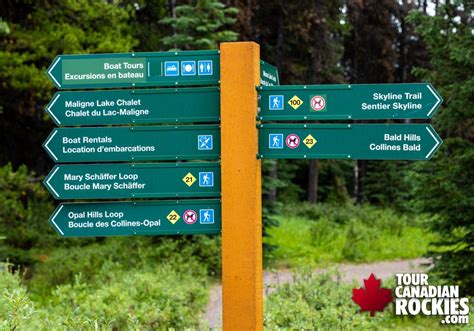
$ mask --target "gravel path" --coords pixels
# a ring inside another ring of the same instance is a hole
[[[368,277],[370,273],[374,273],[378,279],[386,279],[392,277],[395,273],[416,272],[420,272],[427,267],[422,265],[430,263],[429,259],[419,258],[420,259],[379,262],[363,264],[341,264],[334,267],[339,271],[344,282],[350,282],[355,281],[362,284],[363,279]],[[221,285],[215,285],[211,290],[209,302],[206,308],[205,317],[211,328],[220,328],[222,315],[222,289]],[[275,285],[293,282],[293,273],[288,270],[281,270],[277,272],[269,272],[265,271],[263,276],[264,286],[264,294],[267,295],[273,291],[275,287],[268,287],[271,285]],[[315,272],[323,272],[327,269],[320,269]]]

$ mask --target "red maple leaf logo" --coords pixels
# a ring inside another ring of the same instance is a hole
[[[359,305],[362,311],[370,311],[370,316],[373,317],[375,316],[375,311],[382,312],[386,305],[392,301],[392,295],[390,289],[380,287],[381,283],[381,279],[376,279],[372,273],[369,278],[364,280],[365,289],[361,288],[352,290],[353,294],[352,300]]]

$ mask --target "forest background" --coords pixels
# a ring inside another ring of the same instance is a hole
[[[111,0],[107,1],[77,0],[3,0],[0,6],[0,261],[5,261],[1,275],[0,322],[7,326],[54,328],[61,324],[76,327],[97,323],[111,327],[183,327],[199,325],[209,285],[220,277],[220,237],[194,236],[179,237],[60,239],[46,222],[56,204],[40,182],[54,165],[40,146],[55,125],[43,110],[55,91],[44,70],[57,54],[213,49],[222,41],[251,40],[261,44],[261,58],[279,68],[281,84],[392,83],[431,82],[445,100],[432,122],[445,142],[430,162],[322,160],[284,160],[264,162],[264,202],[265,262],[268,268],[318,266],[347,261],[355,262],[431,256],[435,265],[431,274],[442,282],[459,284],[466,295],[474,294],[474,123],[473,119],[474,71],[473,1],[405,0],[334,0],[330,1],[228,0]],[[274,301],[266,309],[266,326],[303,327],[314,323],[304,317],[297,321],[283,318]],[[318,319],[330,328],[358,317],[350,315],[347,321]],[[309,301],[304,303],[315,316],[317,303]]]

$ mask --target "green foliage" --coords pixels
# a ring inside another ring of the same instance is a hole
[[[59,54],[114,52],[121,52],[130,50],[136,43],[131,34],[131,30],[128,22],[134,16],[131,6],[121,4],[117,1],[110,2],[102,1],[74,0],[65,1],[49,1],[39,6],[34,6],[32,11],[24,13],[29,15],[13,15],[13,7],[10,12],[17,20],[10,20],[11,33],[0,41],[0,80],[6,83],[2,88],[12,88],[17,92],[21,91],[32,93],[37,97],[49,95],[52,85],[44,73],[47,65],[49,65],[54,57]]]
[[[265,312],[264,321],[266,329],[271,330],[283,329],[300,330],[397,330],[434,330],[440,328],[441,316],[411,316],[403,317],[394,315],[393,303],[389,304],[383,312],[378,312],[372,319],[368,313],[361,313],[359,307],[351,300],[353,288],[359,288],[361,284],[347,284],[339,281],[337,275],[331,274],[324,274],[318,275],[308,272],[295,276],[294,284],[287,284],[277,287],[275,291],[269,295],[265,303]],[[383,287],[394,288],[394,283],[393,279],[382,283]],[[459,325],[452,329],[471,330],[470,325]],[[470,317],[472,320],[472,304]]]
[[[10,33],[10,28],[7,22],[5,22],[0,16],[0,36],[2,35],[6,35]]]
[[[286,206],[282,215],[277,217],[280,223],[280,227],[269,230],[270,236],[266,241],[277,247],[270,256],[270,264],[294,267],[311,266],[319,266],[339,262],[365,262],[396,259],[407,259],[421,256],[428,251],[429,243],[435,237],[423,228],[426,221],[418,217],[401,215],[388,208],[380,208],[365,206],[318,204],[314,205],[308,203]]]
[[[50,195],[43,187],[38,178],[29,172],[24,165],[14,172],[10,164],[0,168],[0,199],[1,203],[0,214],[0,235],[6,237],[0,244],[0,261],[4,261],[7,259],[16,264],[30,264],[34,260],[33,255],[29,249],[43,247],[49,244],[55,234],[46,221],[53,210],[53,204]]]
[[[53,93],[53,85],[44,72],[51,63],[56,55],[63,54],[123,52],[131,50],[137,43],[133,35],[133,28],[131,24],[134,14],[133,6],[127,1],[60,0],[40,1],[22,0],[18,1],[2,1],[1,16],[7,22],[10,29],[10,34],[0,34],[0,108],[1,112],[0,129],[0,164],[11,162],[16,166],[23,164],[40,171],[44,171],[47,157],[40,147],[40,142],[45,139],[52,122],[45,122],[46,116],[43,110]]]
[[[350,161],[332,160],[319,160],[319,166],[318,202],[347,203],[350,199],[348,191],[350,184],[351,173],[352,169]],[[274,181],[277,180],[277,200],[283,203],[294,203],[307,200],[308,172],[308,164],[307,160],[277,160],[278,167],[277,178],[268,178],[268,176],[263,177],[263,182],[270,180]],[[263,162],[264,175],[270,174],[267,168],[267,163]]]
[[[170,328],[183,329],[197,326],[199,315],[207,300],[207,278],[189,266],[183,266],[179,269],[165,263],[158,265],[150,265],[146,268],[125,270],[121,265],[111,262],[106,262],[95,270],[98,282],[85,281],[81,273],[75,274],[73,283],[59,286],[54,290],[51,297],[43,303],[31,301],[30,294],[17,275],[4,270],[0,272],[0,326],[6,329],[32,330],[89,329],[93,328],[106,330],[117,329],[166,329]]]
[[[338,203],[344,204],[350,201],[350,195],[348,191],[352,173],[352,162],[343,160],[320,160],[320,174],[319,197],[319,201],[339,204]]]
[[[436,128],[440,130],[448,137],[459,137],[470,140],[474,139],[474,110],[472,106],[474,91],[474,36],[472,32],[473,16],[473,6],[471,1],[455,1],[455,3],[439,7],[439,14],[435,16],[427,16],[417,12],[412,12],[409,19],[417,25],[417,31],[427,45],[430,55],[430,68],[415,68],[415,74],[434,85],[444,99],[443,106],[435,117]]]
[[[232,7],[227,7],[218,0],[196,0],[195,5],[181,5],[176,7],[176,17],[168,17],[160,20],[161,23],[172,27],[174,32],[172,36],[167,36],[162,39],[162,43],[169,48],[186,50],[193,49],[217,49],[218,43],[237,40],[238,34],[226,28],[236,22],[235,16],[239,10]]]
[[[295,329],[306,329],[311,328],[325,330],[364,329],[370,327],[372,322],[366,314],[358,314],[358,306],[353,303],[351,299],[351,289],[349,286],[333,281],[331,275],[327,274],[317,276],[308,273],[296,276],[294,285],[286,284],[280,287],[268,297],[265,303],[265,315],[264,319],[265,327],[271,330],[282,328]]]
[[[20,327],[24,322],[29,320],[34,311],[32,303],[28,296],[26,289],[21,283],[21,279],[18,273],[12,273],[9,269],[10,265],[4,264],[0,264],[0,329],[5,330],[14,330]]]
[[[276,197],[276,201],[281,202],[282,204],[290,202],[298,201],[304,192],[298,182],[300,178],[296,177],[301,173],[301,162],[293,160],[264,160],[262,162],[262,185],[263,191],[267,193],[264,199],[264,205],[266,198],[269,198],[269,194],[271,190],[275,190]]]
[[[164,36],[168,36],[172,33],[172,29],[164,27],[164,26],[158,22],[169,15],[170,0],[132,0],[136,9],[135,18],[132,23],[132,27],[135,37],[139,40],[139,44],[136,46],[137,50],[148,52],[154,52],[162,50],[163,46],[161,41]]]
[[[349,78],[349,83],[387,83],[394,82],[397,63],[397,30],[398,30],[395,15],[399,8],[398,0],[367,0],[365,1],[347,1],[347,19],[351,27],[351,33],[347,35],[345,42],[345,49],[344,60]]]
[[[427,45],[430,53],[431,68],[417,68],[416,73],[436,86],[445,100],[444,106],[437,116],[435,124],[448,138],[434,159],[418,166],[412,174],[410,179],[413,184],[413,195],[419,211],[432,213],[433,217],[431,228],[440,235],[436,244],[440,249],[432,254],[435,262],[434,272],[442,278],[457,283],[470,294],[474,294],[474,277],[472,271],[474,267],[474,164],[474,110],[472,106],[474,93],[474,37],[472,33],[473,13],[472,3],[465,1],[457,1],[452,4],[441,6],[438,15],[432,17],[413,12],[410,19],[418,25],[417,30]]]
[[[158,266],[165,264],[174,268],[174,270],[189,269],[201,278],[205,276],[218,276],[221,270],[220,249],[220,238],[200,235],[193,236],[167,237],[132,237],[110,238],[101,243],[95,243],[90,245],[55,249],[40,263],[36,265],[33,276],[27,283],[37,299],[47,296],[49,292],[57,286],[67,284],[72,284],[79,273],[83,282],[94,283],[101,282],[102,273],[97,273],[105,263],[113,264],[117,270],[121,268],[125,271],[131,269],[145,270],[151,266]]]
[[[409,211],[407,204],[409,199],[410,185],[406,178],[406,174],[413,167],[413,162],[401,161],[395,161],[367,161],[367,173],[363,181],[364,188],[363,195],[366,202],[386,207],[391,207],[401,211]]]
[[[277,177],[278,167],[278,162],[275,160],[262,160],[262,165],[262,234],[264,238],[269,236],[268,232],[270,228],[278,226],[279,224],[274,215],[276,214],[281,207],[281,203],[277,202],[275,198],[276,190],[285,186],[285,182]],[[265,242],[263,246],[264,257],[276,247]],[[264,262],[266,262],[267,258],[264,258]]]
[[[209,277],[220,273],[220,246],[218,237],[210,237],[201,235],[170,238],[147,237],[113,238],[83,246],[54,249],[42,262],[38,261],[25,286],[17,274],[12,274],[0,265],[0,293],[5,293],[0,298],[0,325],[15,326],[21,330],[38,329],[42,330],[79,329],[164,329],[173,328],[180,329],[197,327],[202,310],[207,302]]]
[[[197,317],[207,300],[207,287],[206,278],[200,277],[191,271],[183,269],[179,270],[165,264],[157,268],[137,269],[126,272],[113,264],[106,263],[101,269],[97,270],[100,275],[100,281],[91,286],[90,282],[83,280],[80,274],[76,275],[74,283],[60,286],[53,293],[53,299],[51,305],[56,313],[67,318],[77,325],[86,324],[88,320],[97,320],[102,325],[107,325],[111,328],[130,329],[135,325],[145,329],[172,328],[181,329],[187,327],[195,326]]]
[[[176,17],[170,17],[174,0],[124,0],[102,1],[84,0],[2,1],[0,31],[0,163],[27,164],[43,173],[49,168],[47,155],[37,147],[51,129],[42,110],[52,94],[52,84],[43,72],[57,54],[74,53],[127,52],[138,46],[138,50],[156,51],[161,48],[216,49],[219,42],[236,40],[235,25],[241,40],[256,40],[262,45],[262,57],[278,66],[284,83],[334,83],[349,79],[354,82],[388,82],[414,80],[408,72],[411,66],[429,61],[430,65],[413,71],[421,78],[434,84],[446,101],[434,121],[444,138],[449,138],[432,161],[415,165],[402,162],[367,162],[367,174],[361,185],[365,201],[381,206],[432,214],[431,222],[424,221],[424,216],[405,216],[386,208],[355,207],[347,203],[352,189],[352,161],[319,160],[318,200],[334,204],[307,205],[293,204],[277,217],[281,206],[276,201],[294,202],[306,199],[308,184],[308,161],[264,161],[264,230],[266,247],[278,247],[269,254],[271,262],[299,267],[344,261],[369,261],[420,256],[428,250],[430,240],[437,240],[435,273],[469,291],[474,288],[473,169],[474,156],[473,63],[472,4],[468,1],[453,1],[439,7],[435,17],[414,11],[405,25],[404,12],[423,3],[393,1],[325,2],[226,1],[240,9],[228,7],[218,0],[177,1]],[[201,236],[164,238],[59,239],[46,221],[53,209],[53,201],[34,174],[22,167],[15,170],[8,164],[0,169],[0,259],[27,266],[26,283],[16,274],[0,271],[0,328],[24,330],[99,329],[148,329],[197,327],[197,315],[205,303],[208,278],[220,274],[220,239]],[[322,329],[380,328],[394,325],[361,318],[350,304],[350,289],[323,278],[302,277],[292,289],[281,289],[268,301],[267,327],[307,328],[315,325]],[[416,25],[421,39],[409,29]]]
[[[432,214],[433,218],[430,224],[431,229],[439,234],[439,238],[435,244],[439,250],[430,254],[434,257],[435,265],[434,272],[442,278],[452,283],[457,283],[470,294],[474,294],[474,276],[472,272],[474,268],[474,177],[474,144],[460,139],[452,139],[445,143],[444,151],[449,150],[448,157],[438,156],[435,161],[419,166],[416,172],[412,173],[411,180],[417,182],[414,193],[417,198],[417,207],[421,210]]]

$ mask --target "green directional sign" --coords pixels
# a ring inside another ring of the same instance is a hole
[[[56,87],[60,89],[114,87],[163,86],[192,85],[215,85],[219,83],[220,72],[219,55],[218,51],[187,51],[183,52],[154,52],[132,53],[101,54],[65,55],[57,56],[47,70],[47,74]]]
[[[68,203],[60,204],[49,220],[51,225],[61,237],[93,237],[116,236],[149,235],[198,234],[216,234],[221,232],[221,205],[220,200],[181,200],[177,201],[152,201],[130,202],[82,203]]]
[[[117,90],[82,91],[65,91],[57,92],[45,109],[57,125],[64,126],[87,125],[128,124],[198,122],[218,122],[220,117],[219,87],[202,87],[200,88],[161,89]]]
[[[441,139],[430,125],[414,124],[264,124],[259,126],[259,153],[262,158],[297,159],[353,159],[404,160],[429,160],[442,143]]]
[[[220,154],[220,131],[218,125],[190,125],[186,126],[144,126],[122,127],[94,127],[72,128],[60,128],[54,129],[45,142],[43,146],[54,161],[59,163],[64,162],[72,163],[87,162],[128,161],[161,160],[217,159]]]
[[[185,197],[220,197],[220,163],[199,162],[201,163],[147,163],[139,164],[135,163],[91,164],[72,164],[56,165],[45,179],[44,184],[57,200],[71,199],[104,199],[127,198],[162,198]]]
[[[280,84],[279,81],[279,77],[278,68],[262,60],[260,60],[260,76],[261,86],[276,86]]]
[[[262,86],[258,88],[259,100],[259,119],[268,121],[279,120],[327,120],[368,119],[424,119],[431,118],[442,103],[442,99],[430,83],[415,83],[413,84],[372,84],[350,85],[300,85],[268,87]]]

